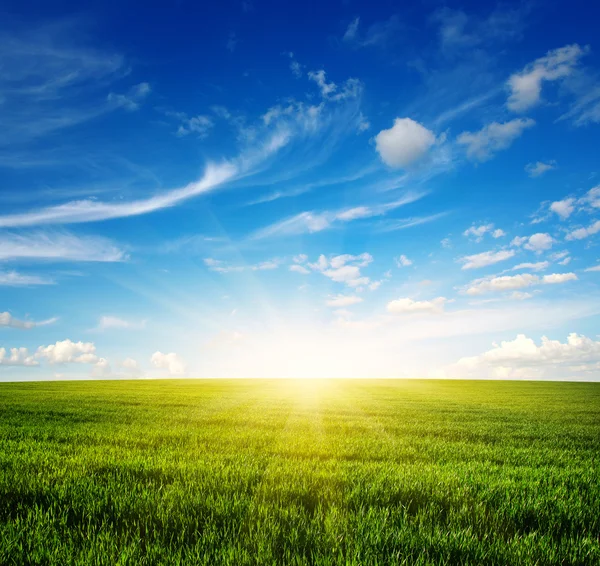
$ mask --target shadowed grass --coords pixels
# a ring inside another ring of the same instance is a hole
[[[182,381],[13,383],[0,385],[0,564],[324,564],[600,564],[600,384],[360,380]]]

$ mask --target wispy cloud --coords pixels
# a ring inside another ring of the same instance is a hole
[[[128,258],[128,254],[108,239],[96,236],[86,236],[80,237],[67,232],[34,232],[25,234],[5,233],[0,233],[0,260],[21,260],[25,259],[34,260],[65,261],[115,262],[124,261]]]
[[[0,271],[0,286],[23,287],[43,285],[51,285],[55,284],[54,279],[42,276],[25,274],[13,270],[11,271]]]
[[[400,199],[388,203],[367,205],[360,205],[335,211],[322,211],[318,212],[310,211],[303,212],[270,225],[255,232],[249,237],[253,240],[275,237],[280,237],[319,232],[333,228],[337,225],[361,219],[365,219],[384,215],[388,212],[421,199],[428,193],[424,192],[408,192]]]
[[[37,327],[49,325],[54,323],[59,319],[56,317],[41,321],[21,320],[15,318],[8,312],[0,312],[0,327],[5,327],[21,329],[31,329]]]

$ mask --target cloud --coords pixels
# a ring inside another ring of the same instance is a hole
[[[0,77],[0,91],[2,95],[0,106],[0,120],[2,127],[0,134],[0,145],[9,147],[38,139],[63,129],[81,124],[114,110],[120,106],[113,101],[106,101],[106,86],[126,76],[130,68],[120,54],[91,48],[77,40],[85,36],[85,22],[80,19],[73,18],[41,24],[30,23],[26,27],[13,22],[6,25],[0,35],[0,51],[2,55],[2,73]]]
[[[587,272],[600,272],[600,265],[596,265],[585,269],[584,271]]]
[[[103,202],[95,200],[74,201],[29,212],[5,215],[0,215],[0,227],[21,227],[25,226],[90,222],[142,215],[174,206],[194,197],[211,191],[240,175],[251,174],[255,167],[288,143],[290,136],[290,131],[277,129],[273,134],[269,135],[265,142],[258,145],[258,149],[241,154],[236,160],[219,164],[209,163],[200,179],[183,187],[163,192],[147,198],[127,202]]]
[[[492,237],[496,239],[505,236],[505,232],[503,230],[499,229],[494,230],[494,224],[485,224],[487,225],[472,226],[463,232],[463,235],[467,237],[473,237],[477,243],[483,241],[483,237],[486,233],[490,233]]]
[[[327,82],[325,70],[308,71],[308,78],[316,83],[319,88],[322,98],[326,100],[335,101],[340,101],[359,97],[363,89],[363,85],[358,79],[352,78],[347,79],[340,89],[335,82]]]
[[[457,138],[457,142],[462,145],[466,146],[467,157],[479,161],[485,161],[490,159],[497,152],[508,148],[525,130],[534,126],[536,121],[528,118],[519,118],[503,123],[493,122],[487,125],[477,132],[463,132]]]
[[[56,283],[53,279],[41,276],[23,274],[13,270],[14,271],[0,271],[0,286],[9,286],[16,287],[41,285],[52,285]]]
[[[514,256],[515,252],[512,250],[503,250],[496,252],[488,251],[473,255],[462,257],[458,261],[463,263],[462,270],[474,269],[484,267],[506,260]]]
[[[436,142],[436,137],[434,133],[426,128],[421,124],[409,118],[396,118],[392,128],[380,131],[375,138],[376,148],[383,162],[390,167],[405,168],[422,158]]]
[[[165,354],[157,350],[151,357],[150,360],[153,366],[160,369],[166,369],[172,375],[183,375],[186,371],[186,367],[182,359],[175,353],[171,353]]]
[[[531,178],[539,177],[549,171],[556,169],[556,161],[552,160],[547,163],[542,162],[530,163],[525,166],[525,170]]]
[[[132,87],[127,94],[117,94],[112,92],[107,96],[108,103],[117,107],[121,107],[129,111],[134,111],[139,109],[141,101],[147,97],[151,93],[151,88],[149,84],[145,82],[139,84]]]
[[[189,118],[187,117],[183,118],[181,124],[176,132],[179,137],[194,133],[201,139],[205,139],[214,126],[214,121],[209,116],[203,115],[199,115]]]
[[[204,262],[210,271],[224,274],[227,273],[234,273],[248,271],[260,271],[277,269],[281,262],[279,259],[274,259],[248,265],[230,265],[223,261],[212,258],[205,258]]]
[[[35,356],[38,359],[44,359],[51,364],[80,363],[89,363],[94,364],[100,359],[96,354],[96,348],[94,343],[90,342],[74,342],[68,339],[46,346],[40,346],[37,350]]]
[[[350,22],[342,38],[344,43],[355,48],[378,47],[385,48],[400,38],[403,27],[399,19],[396,15],[392,15],[388,20],[374,23],[367,27],[363,34],[361,33],[359,16]]]
[[[115,316],[106,315],[100,317],[99,322],[97,329],[101,331],[107,330],[118,329],[141,329],[145,327],[146,321],[144,320],[136,322],[132,321],[128,321]]]
[[[412,265],[413,263],[406,255],[402,254],[397,258],[395,260],[397,266],[400,267],[407,267]]]
[[[541,99],[541,91],[543,82],[548,82],[562,80],[573,74],[580,58],[588,52],[588,48],[581,48],[578,44],[574,44],[550,51],[544,56],[527,65],[521,72],[512,75],[507,82],[510,94],[507,104],[508,108],[516,112],[523,112],[540,103]]]
[[[527,237],[516,237],[511,241],[511,245],[517,247],[523,246],[525,249],[539,253],[550,249],[555,241],[548,233],[537,233]]]
[[[558,215],[561,219],[565,219],[569,217],[573,213],[575,209],[575,198],[568,198],[563,200],[559,201],[552,202],[550,206],[550,210]]]
[[[303,234],[307,233],[312,234],[332,228],[339,223],[344,223],[367,218],[382,216],[388,212],[417,201],[424,197],[427,192],[408,192],[401,198],[385,204],[364,205],[333,211],[326,210],[321,212],[307,211],[274,223],[253,233],[249,238],[255,240],[277,237],[283,237]]]
[[[345,307],[357,304],[363,301],[362,297],[354,296],[337,295],[328,299],[325,304],[330,307]]]
[[[236,47],[239,42],[235,32],[233,32],[233,31],[229,33],[227,41],[225,45],[228,51],[232,53],[234,52]]]
[[[128,254],[106,238],[94,236],[87,236],[79,237],[66,232],[34,232],[26,234],[5,233],[0,235],[0,260],[32,259],[39,260],[66,261],[117,262],[128,260]]]
[[[333,281],[338,283],[342,283],[353,288],[371,284],[370,278],[361,275],[361,268],[367,266],[373,261],[373,257],[368,253],[357,255],[343,254],[327,259],[322,253],[316,263],[309,263],[308,266],[315,271],[319,272]]]
[[[293,272],[296,272],[302,274],[309,274],[310,270],[303,266],[301,265],[296,264],[289,266],[289,270]]]
[[[538,271],[542,271],[548,268],[550,264],[548,261],[544,261],[540,262],[533,263],[529,262],[519,264],[510,269],[512,271],[523,270],[528,269],[526,270]]]
[[[126,374],[136,377],[139,377],[142,373],[139,363],[134,359],[128,357],[120,364]]]
[[[37,366],[40,364],[29,353],[27,348],[12,348],[7,352],[6,348],[0,346],[0,365],[9,366]]]
[[[439,313],[443,311],[444,305],[447,300],[445,297],[439,297],[430,301],[418,301],[408,298],[402,298],[393,300],[387,304],[386,308],[388,312],[395,314],[435,313]]]
[[[466,373],[484,377],[509,378],[518,378],[556,376],[556,372],[561,372],[568,376],[575,374],[582,374],[595,375],[600,361],[600,341],[595,341],[583,335],[570,333],[565,343],[543,336],[539,346],[530,338],[523,334],[518,334],[514,340],[508,341],[503,341],[498,345],[494,343],[493,348],[477,356],[461,358],[456,365],[456,370]]]
[[[524,244],[524,248],[537,253],[540,253],[551,248],[554,242],[554,240],[549,234],[545,233],[537,233],[529,237],[528,242]]]
[[[528,273],[511,276],[492,276],[479,279],[473,281],[466,286],[466,294],[473,296],[491,292],[498,292],[509,291],[538,285],[557,284],[578,280],[577,276],[573,273],[555,274],[546,275],[542,277]]]
[[[28,320],[23,321],[15,318],[8,312],[0,312],[0,328],[5,327],[23,329],[29,329],[37,327],[49,325],[54,323],[59,319],[55,317],[46,320],[37,322]]]
[[[570,241],[575,240],[579,240],[587,238],[599,232],[600,232],[600,220],[598,220],[586,227],[573,230],[566,235],[565,239]]]

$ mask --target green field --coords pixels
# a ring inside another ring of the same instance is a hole
[[[600,564],[600,384],[509,382],[407,381],[166,380],[0,384],[0,564],[211,564],[363,564],[511,564]]]

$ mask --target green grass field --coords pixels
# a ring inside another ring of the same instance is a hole
[[[0,383],[0,564],[133,564],[357,564],[511,564],[600,564],[600,384],[431,381],[208,381]]]

